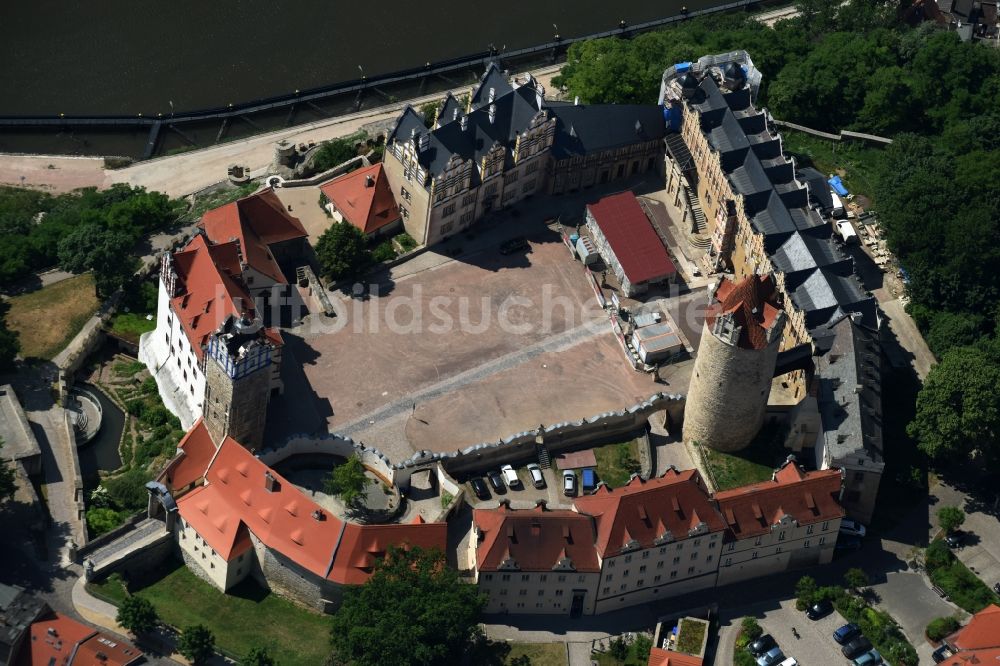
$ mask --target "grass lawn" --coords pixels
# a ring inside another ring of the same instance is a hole
[[[677,641],[677,651],[696,656],[701,654],[701,648],[708,626],[706,622],[681,619]]]
[[[774,471],[787,455],[783,445],[785,433],[783,428],[777,425],[765,425],[755,439],[747,448],[737,452],[729,453],[720,452],[705,446],[698,446],[704,463],[709,469],[719,491],[727,490],[767,480],[771,478]]]
[[[115,334],[125,339],[135,343],[139,343],[139,338],[143,333],[154,330],[156,326],[155,316],[152,320],[147,320],[145,314],[131,313],[119,313],[114,316],[109,323],[110,330]]]
[[[532,666],[565,666],[567,658],[566,647],[564,643],[510,643],[510,650],[504,663],[509,664],[514,659],[521,656],[527,656]]]
[[[178,628],[201,623],[214,633],[218,647],[240,656],[253,645],[262,644],[273,647],[272,653],[280,654],[282,666],[312,666],[323,663],[329,652],[329,617],[302,608],[271,594],[250,580],[243,582],[226,595],[195,576],[183,565],[176,563],[174,569],[148,586],[132,592],[151,601],[164,622]],[[125,594],[119,582],[108,580],[94,586],[106,597],[121,600]]]
[[[853,194],[862,194],[871,199],[881,162],[882,148],[862,142],[836,142],[784,128],[780,131],[785,152],[793,154],[800,158],[805,157],[811,162],[813,167],[825,175],[833,173],[840,174],[846,188]],[[799,166],[809,166],[799,159]]]
[[[621,487],[628,483],[632,473],[639,471],[638,452],[638,445],[636,439],[631,441],[603,446],[594,449],[597,465],[597,474],[600,479],[613,488]]]
[[[608,652],[594,652],[590,655],[592,660],[601,666],[644,666],[648,663],[649,657],[648,647],[644,650],[638,650],[635,642],[628,645],[628,654],[624,660],[617,659]]]
[[[10,308],[6,316],[7,327],[19,334],[22,357],[50,360],[60,352],[82,328],[87,321],[98,309],[100,304],[96,296],[93,277],[89,273],[61,281],[33,292],[9,298]]]

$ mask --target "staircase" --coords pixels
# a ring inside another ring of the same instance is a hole
[[[698,198],[694,193],[689,191],[688,194],[692,212],[694,219],[694,227],[697,234],[704,234],[707,228],[707,221],[704,213],[700,205],[700,202]]]
[[[547,469],[551,468],[551,461],[547,447],[543,444],[538,444],[536,448],[539,466],[543,469]]]

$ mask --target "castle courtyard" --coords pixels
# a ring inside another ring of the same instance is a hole
[[[287,338],[331,431],[344,434],[381,449],[396,462],[419,450],[449,451],[484,441],[493,441],[540,425],[579,419],[632,405],[666,388],[630,367],[581,265],[572,258],[556,231],[539,222],[510,220],[530,242],[530,249],[503,256],[491,236],[510,237],[508,226],[483,231],[470,252],[371,289],[367,299],[342,296],[337,304],[340,315],[333,320],[309,321]]]

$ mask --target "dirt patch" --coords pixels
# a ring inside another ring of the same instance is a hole
[[[7,327],[18,333],[21,346],[21,355],[25,358],[38,358],[49,360],[61,351],[83,327],[89,318],[95,314],[100,304],[96,296],[93,278],[89,273],[61,281],[33,292],[9,298],[10,309],[6,315]]]

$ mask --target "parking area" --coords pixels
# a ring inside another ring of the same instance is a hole
[[[835,611],[816,621],[809,620],[803,612],[796,610],[794,599],[780,601],[780,607],[773,608],[765,612],[759,623],[765,632],[771,634],[787,657],[794,657],[800,665],[809,666],[844,664],[846,660],[841,653],[840,647],[832,637],[834,631],[847,622]],[[793,627],[798,633],[799,639],[792,632]]]
[[[499,471],[499,467],[480,470],[480,473],[464,475],[460,480],[465,482],[467,501],[476,508],[495,508],[500,500],[505,499],[510,500],[512,508],[533,508],[538,500],[545,500],[549,509],[570,508],[574,497],[564,495],[562,473],[555,467],[541,470],[545,486],[541,488],[535,487],[525,464],[513,465],[521,485],[512,488],[505,483],[499,492],[488,482],[487,472],[494,470]],[[468,480],[479,476],[487,483],[488,497],[480,498],[476,494]],[[577,489],[579,494],[579,474]]]

